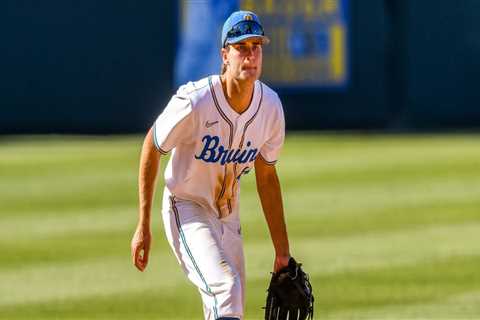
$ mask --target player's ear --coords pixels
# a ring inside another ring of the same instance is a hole
[[[221,48],[221,53],[223,64],[226,65],[228,61],[228,47]]]

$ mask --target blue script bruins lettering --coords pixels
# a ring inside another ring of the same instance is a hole
[[[230,149],[226,149],[223,145],[219,145],[220,141],[220,137],[216,136],[205,135],[202,139],[203,145],[203,149],[199,155],[195,155],[195,158],[206,162],[213,163],[220,162],[222,166],[227,163],[241,163],[239,164],[250,162],[256,159],[258,149],[254,148],[247,148],[251,146],[251,142],[249,140],[246,144],[247,149]]]

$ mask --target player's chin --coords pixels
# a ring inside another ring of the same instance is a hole
[[[257,68],[248,68],[250,69],[246,69],[242,70],[241,74],[241,78],[246,81],[254,81],[258,79],[259,77],[259,72]]]

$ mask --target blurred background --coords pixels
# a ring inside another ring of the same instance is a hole
[[[480,121],[479,96],[476,78],[480,71],[480,3],[475,0],[448,1],[372,0],[313,0],[291,1],[284,0],[162,1],[84,1],[76,3],[55,0],[39,3],[2,1],[2,49],[0,53],[0,133],[104,133],[143,132],[148,128],[179,84],[219,72],[220,29],[230,12],[239,8],[253,10],[259,14],[273,43],[265,47],[264,80],[280,92],[286,113],[287,129],[362,129],[411,131],[478,128]]]
[[[316,319],[480,319],[480,117],[478,81],[480,70],[480,0],[305,0],[61,1],[0,1],[0,274],[0,319],[201,319],[202,309],[198,294],[183,275],[165,239],[160,214],[163,180],[159,178],[152,220],[154,243],[148,270],[140,274],[130,262],[130,242],[137,220],[137,177],[139,153],[145,133],[180,84],[220,72],[220,30],[225,19],[236,9],[254,10],[260,17],[272,44],[264,47],[263,80],[277,91],[283,101],[288,135],[277,168],[281,181],[292,253],[306,267],[314,287]],[[246,319],[260,319],[274,253],[256,193],[253,173],[242,178],[242,223],[247,269]]]

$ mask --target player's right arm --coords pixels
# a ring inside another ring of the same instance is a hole
[[[151,128],[145,137],[141,152],[139,174],[138,182],[139,188],[139,217],[137,227],[131,242],[131,251],[133,262],[139,271],[144,271],[147,266],[148,262],[151,243],[151,212],[155,189],[157,173],[158,173],[160,161],[160,153],[154,145],[153,128]]]
[[[148,263],[151,241],[151,212],[156,182],[160,161],[160,156],[170,151],[179,143],[186,140],[192,135],[192,131],[195,125],[192,115],[192,110],[190,101],[188,97],[178,92],[171,99],[154,124],[147,134],[144,141],[141,153],[138,186],[139,184],[139,218],[137,227],[131,243],[131,252],[134,265],[141,271],[144,271]]]

